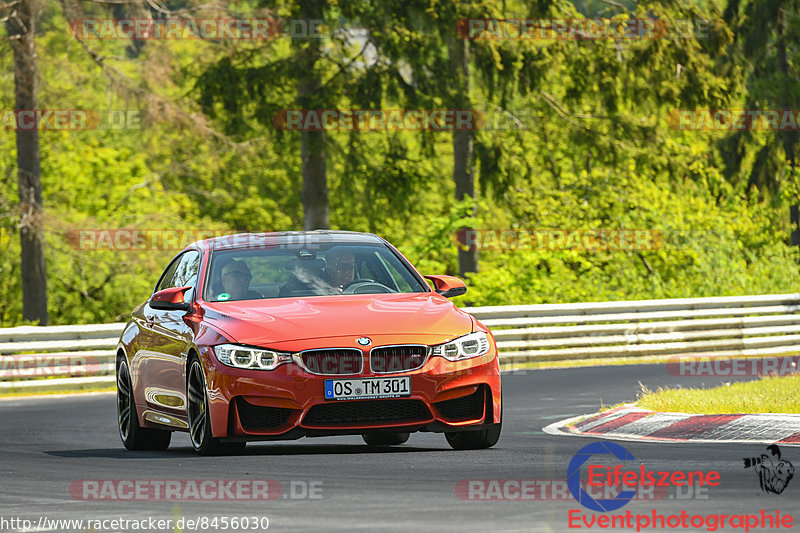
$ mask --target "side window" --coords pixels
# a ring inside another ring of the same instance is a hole
[[[195,251],[188,251],[181,259],[180,263],[176,269],[171,287],[180,287],[190,285],[194,286],[196,283],[200,260],[200,254]]]
[[[196,251],[188,251],[172,262],[165,272],[163,277],[156,291],[174,287],[181,287],[189,285],[195,287],[200,263],[200,254]],[[193,299],[194,289],[185,292],[185,301],[190,301]]]
[[[173,260],[162,275],[158,284],[154,292],[157,292],[164,289],[172,286],[170,284],[174,276],[176,270],[180,262],[181,258],[179,257]]]

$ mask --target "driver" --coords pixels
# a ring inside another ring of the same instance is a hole
[[[221,279],[224,292],[219,295],[217,299],[224,300],[231,300],[254,299],[263,297],[254,291],[249,290],[249,284],[252,278],[251,272],[245,261],[233,260],[225,265],[222,269],[221,275]]]
[[[355,274],[355,258],[353,254],[346,251],[341,250],[332,253],[329,257],[325,271],[329,278],[332,285],[342,291],[345,285],[353,281]]]

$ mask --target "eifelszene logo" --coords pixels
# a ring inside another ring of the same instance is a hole
[[[596,442],[581,448],[573,457],[568,466],[567,473],[567,484],[570,492],[574,499],[583,506],[595,511],[604,512],[616,510],[624,506],[635,496],[636,492],[631,490],[619,492],[615,498],[594,500],[581,486],[581,474],[580,469],[593,455],[612,454],[621,461],[633,461],[634,457],[630,452],[620,445],[610,442]]]
[[[572,496],[581,506],[596,512],[587,512],[581,509],[570,509],[567,514],[569,529],[613,530],[632,529],[636,531],[667,530],[717,531],[738,530],[750,531],[758,528],[771,530],[792,529],[795,520],[793,515],[762,509],[757,513],[726,514],[711,512],[704,514],[689,513],[685,508],[678,513],[660,513],[655,508],[643,513],[629,510],[615,512],[636,496],[638,491],[654,487],[715,487],[720,485],[720,475],[718,471],[682,471],[654,471],[637,461],[626,448],[611,442],[595,442],[580,449],[569,463],[567,471],[567,485]],[[779,450],[777,446],[769,448],[773,456],[764,455],[760,458],[745,459],[745,467],[754,466],[760,473],[762,464],[768,474],[762,478],[762,489],[776,491],[783,490],[794,469],[788,462],[780,458]],[[586,488],[602,487],[602,498],[595,499]],[[585,483],[580,479],[585,475]],[[775,478],[770,477],[776,471]]]
[[[603,513],[619,509],[636,497],[638,487],[654,487],[715,486],[720,484],[720,474],[716,471],[654,471],[641,464],[628,470],[623,470],[623,464],[617,464],[613,467],[597,463],[597,459],[590,461],[594,456],[611,455],[621,462],[634,461],[634,457],[625,447],[612,442],[604,441],[590,444],[580,449],[573,457],[568,466],[567,473],[567,484],[572,497],[583,506],[591,510]],[[587,486],[615,488],[619,491],[614,498],[594,499],[581,485],[581,469],[583,465],[587,465]]]
[[[770,455],[762,454],[760,458],[752,457],[743,459],[744,463],[744,468],[753,468],[759,479],[760,486],[763,492],[778,494],[782,493],[792,478],[794,473],[794,468],[791,462],[782,458],[780,449],[775,443],[766,447],[770,451]]]

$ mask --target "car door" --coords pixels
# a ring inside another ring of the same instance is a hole
[[[159,355],[149,351],[153,341],[153,328],[155,317],[155,311],[150,307],[149,300],[133,313],[133,320],[139,326],[139,331],[136,337],[139,347],[131,361],[131,373],[136,396],[141,404],[150,403],[148,399],[155,382],[158,378]],[[153,294],[163,286],[167,286],[173,278],[181,256],[177,256],[170,263],[162,274],[153,290]]]
[[[144,397],[149,407],[170,414],[181,415],[185,413],[185,371],[187,352],[193,338],[193,331],[183,319],[187,312],[179,310],[154,310],[148,303],[145,307],[144,313],[150,329],[150,340],[147,350],[147,361],[142,369],[145,383]],[[157,287],[156,291],[174,287],[192,286],[184,295],[184,301],[189,302],[193,301],[196,289],[200,262],[200,252],[190,249],[174,259]]]

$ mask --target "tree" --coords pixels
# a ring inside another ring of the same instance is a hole
[[[18,127],[16,134],[18,177],[18,190],[21,212],[20,227],[22,288],[23,294],[23,319],[36,321],[41,325],[47,325],[49,321],[47,306],[47,280],[44,241],[40,150],[38,127],[37,123],[33,128],[22,130]],[[13,3],[14,11],[8,16],[7,27],[14,58],[15,106],[17,112],[36,112],[38,108],[37,97],[37,70],[35,44],[36,14],[39,4],[34,0],[20,0]]]
[[[467,197],[475,199],[474,139],[472,131],[454,130],[453,135],[453,179],[455,183],[455,196],[457,201],[462,201]],[[452,63],[456,108],[460,110],[468,110],[472,109],[470,94],[470,52],[469,40],[463,37],[455,35],[448,40],[448,47]],[[468,272],[478,272],[478,249],[474,246],[458,248],[459,275],[463,276]],[[475,228],[465,227],[460,231],[471,231]],[[473,217],[476,213],[476,209],[473,204]]]
[[[742,78],[745,92],[745,109],[770,110],[789,110],[795,116],[800,99],[800,79],[798,75],[797,50],[800,45],[800,5],[799,1],[753,0],[747,1],[731,0],[724,13],[724,18],[735,31],[735,43],[731,45],[729,57],[745,67]],[[750,129],[734,133],[724,139],[720,144],[728,178],[735,181],[741,173],[747,175],[747,188],[756,187],[764,194],[769,192],[776,201],[778,194],[788,183],[794,196],[793,205],[796,210],[800,196],[800,178],[797,171],[797,154],[800,135],[796,126],[762,136]],[[748,159],[747,152],[753,149],[758,150],[750,166],[744,169],[741,164]]]
[[[226,133],[241,138],[246,138],[254,133],[252,118],[262,127],[267,126],[271,138],[285,140],[284,132],[273,130],[276,113],[290,109],[322,109],[332,107],[340,98],[339,76],[333,73],[344,53],[345,41],[317,34],[295,36],[287,50],[281,42],[268,41],[231,50],[202,73],[196,84],[200,103],[205,113],[225,122]],[[308,230],[330,228],[330,223],[327,169],[330,140],[325,131],[299,131],[299,149],[304,228]],[[337,7],[322,0],[301,0],[297,2],[271,1],[259,2],[261,13],[269,13],[271,17],[284,16],[290,21],[299,20],[306,24],[305,29],[312,28],[315,21],[330,21]],[[324,43],[333,45],[333,49],[323,52]],[[294,88],[294,93],[287,92],[287,87]],[[281,148],[288,155],[290,150]]]
[[[384,59],[369,68],[375,72],[382,71],[385,88],[388,96],[411,108],[421,105],[426,108],[472,110],[471,89],[472,62],[470,41],[457,30],[461,21],[471,17],[486,17],[499,14],[500,6],[481,1],[458,4],[430,4],[424,1],[372,2],[349,2],[342,11],[368,31],[370,40]],[[455,198],[459,203],[468,197],[475,199],[475,132],[471,130],[453,130],[452,135],[452,176],[455,188]],[[458,269],[460,275],[478,271],[478,249],[458,247]],[[485,68],[494,69],[495,64],[484,64]],[[379,76],[365,76],[365,80],[375,79]],[[462,227],[461,231],[470,231],[471,227]],[[472,215],[476,215],[476,208],[473,204]],[[422,136],[431,134],[423,131]]]
[[[324,131],[300,131],[302,167],[302,196],[304,211],[304,226],[305,230],[328,229],[330,225],[326,159],[326,136]],[[294,45],[298,59],[297,68],[297,104],[302,109],[317,109],[316,103],[321,100],[317,97],[322,85],[317,65],[321,58],[320,39],[311,38],[306,41],[294,40]],[[324,0],[299,0],[297,14],[305,21],[322,20]]]

